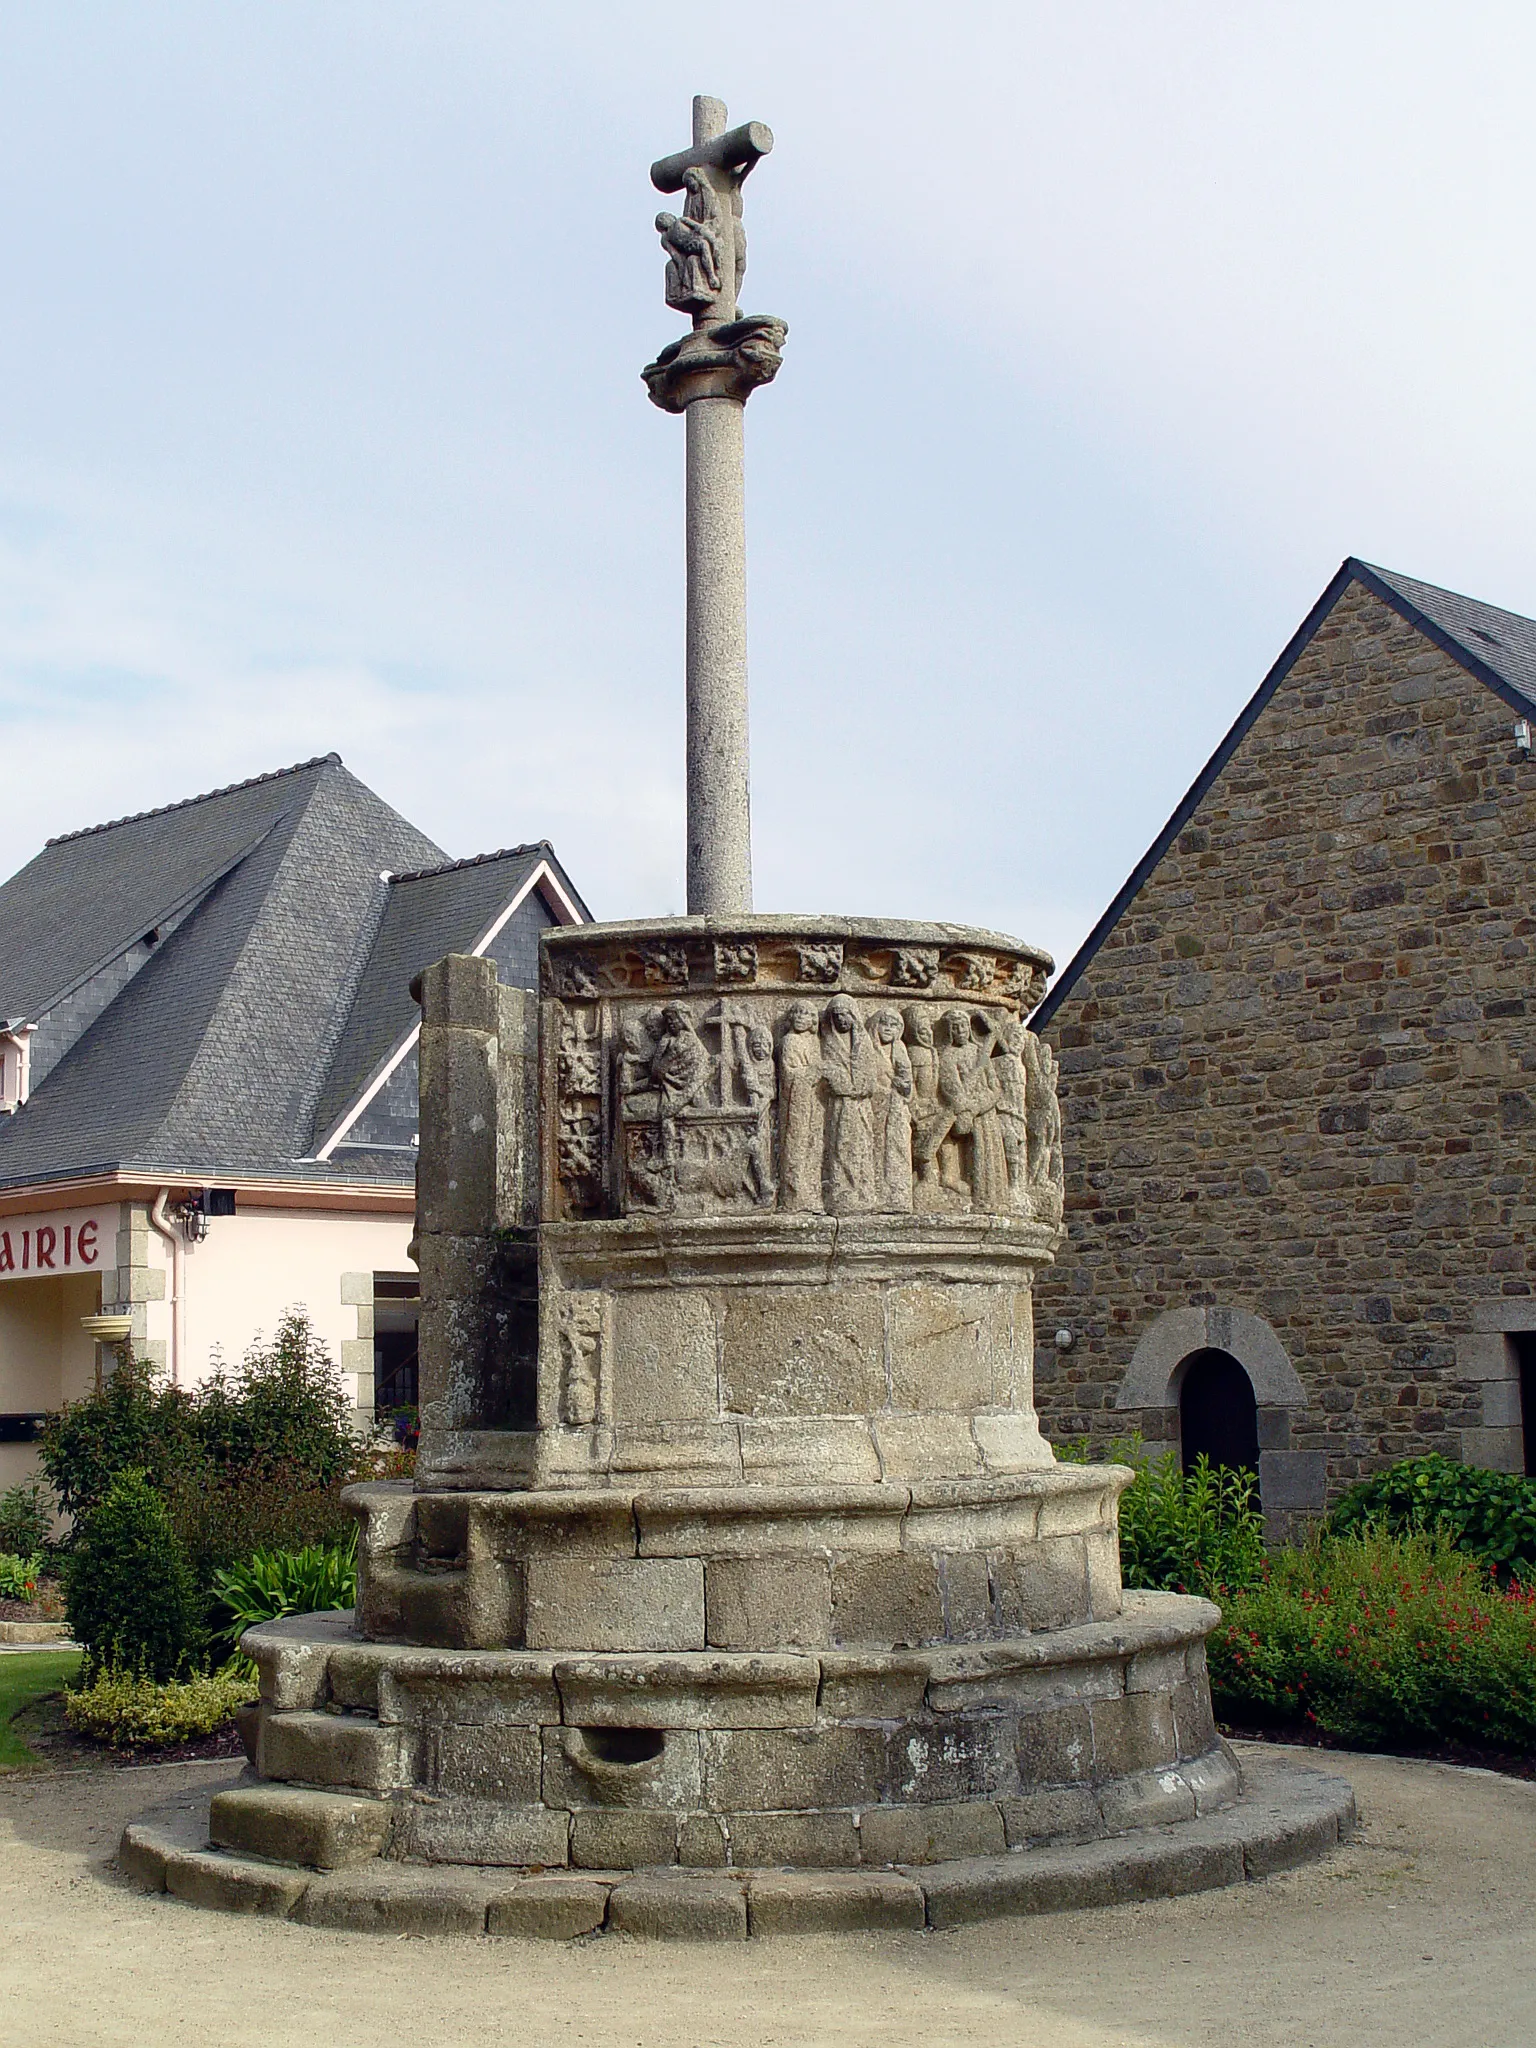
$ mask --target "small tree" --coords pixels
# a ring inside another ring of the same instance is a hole
[[[154,1484],[163,1487],[174,1473],[185,1470],[196,1458],[194,1402],[185,1391],[162,1384],[159,1367],[136,1358],[126,1344],[114,1370],[94,1392],[47,1417],[39,1441],[39,1462],[64,1511],[79,1521],[103,1500],[119,1475],[132,1468],[147,1473]]]
[[[164,1682],[195,1661],[201,1648],[200,1604],[188,1562],[172,1531],[165,1505],[143,1470],[129,1469],[118,1476],[105,1496],[82,1520],[66,1572],[67,1609],[72,1630],[84,1649],[86,1674],[108,1667],[131,1669]]]
[[[52,1530],[54,1517],[52,1504],[41,1481],[35,1479],[19,1483],[0,1494],[0,1553],[27,1559],[35,1557],[44,1549]]]
[[[206,1456],[214,1465],[244,1471],[283,1469],[320,1487],[332,1485],[350,1471],[359,1449],[351,1428],[351,1404],[340,1374],[302,1305],[284,1313],[270,1344],[254,1343],[235,1372],[217,1371],[200,1391],[197,1403],[197,1429]]]

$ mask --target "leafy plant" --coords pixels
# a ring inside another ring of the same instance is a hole
[[[1484,1561],[1504,1577],[1536,1574],[1536,1481],[1518,1475],[1484,1470],[1433,1453],[1401,1462],[1345,1491],[1326,1523],[1330,1535],[1355,1534],[1373,1525],[1395,1535],[1440,1530],[1458,1548]]]
[[[1202,1455],[1188,1474],[1182,1472],[1173,1451],[1151,1460],[1140,1436],[1095,1445],[1082,1440],[1057,1444],[1057,1456],[1068,1462],[1087,1462],[1090,1457],[1133,1465],[1137,1476],[1119,1499],[1119,1527],[1122,1579],[1129,1588],[1194,1592],[1213,1597],[1260,1582],[1267,1555],[1254,1475],[1246,1469],[1214,1466]]]
[[[259,1550],[296,1550],[312,1544],[327,1546],[346,1540],[357,1525],[341,1499],[342,1485],[316,1486],[308,1475],[285,1466],[257,1467],[243,1471],[237,1468],[210,1473],[205,1467],[174,1477],[164,1494],[172,1526],[188,1557],[199,1586],[209,1593],[217,1574],[242,1562]]]
[[[203,1634],[199,1599],[186,1557],[172,1530],[164,1503],[144,1471],[130,1469],[119,1476],[107,1494],[85,1517],[66,1567],[67,1609],[73,1633],[84,1649],[88,1678],[107,1666],[126,1667],[163,1682],[197,1659]]]
[[[109,1665],[98,1670],[81,1688],[65,1690],[65,1719],[77,1732],[112,1746],[143,1748],[167,1747],[215,1733],[256,1697],[257,1685],[248,1672],[231,1667],[212,1674],[159,1682],[138,1672]]]
[[[132,1468],[143,1472],[157,1488],[198,1463],[194,1401],[188,1391],[164,1385],[157,1367],[134,1357],[127,1345],[120,1350],[116,1367],[91,1394],[48,1417],[39,1440],[39,1462],[64,1511],[78,1522],[103,1500],[120,1474]]]
[[[350,1426],[351,1402],[337,1369],[301,1307],[286,1312],[270,1345],[255,1344],[234,1372],[220,1370],[193,1391],[165,1386],[158,1368],[136,1359],[125,1346],[117,1366],[100,1388],[48,1419],[40,1441],[40,1460],[64,1510],[78,1520],[100,1501],[121,1472],[141,1469],[160,1493],[183,1503],[227,1489],[216,1510],[204,1511],[200,1528],[206,1534],[218,1514],[229,1520],[254,1481],[265,1480],[269,1509],[275,1495],[291,1500],[335,1493],[352,1474],[360,1446]],[[191,1549],[226,1562],[240,1554],[246,1537],[234,1529],[224,1541],[191,1541]],[[296,1528],[267,1527],[256,1540],[306,1541],[302,1510]],[[181,1514],[192,1536],[190,1509]]]
[[[287,1615],[351,1608],[356,1602],[357,1527],[354,1523],[347,1541],[329,1546],[310,1545],[296,1551],[259,1552],[247,1562],[215,1576],[213,1592],[216,1613],[221,1619],[217,1640],[230,1652],[235,1651],[246,1628]]]
[[[358,1447],[351,1425],[352,1404],[339,1373],[302,1306],[286,1311],[270,1344],[254,1344],[234,1372],[218,1371],[197,1390],[196,1428],[202,1454],[213,1467],[228,1471],[283,1468],[318,1489],[333,1485],[349,1475]]]
[[[53,1506],[43,1482],[34,1478],[0,1492],[0,1553],[29,1558],[42,1552],[51,1534],[54,1520]]]
[[[1536,1749],[1536,1592],[1519,1585],[1501,1589],[1489,1569],[1439,1530],[1395,1538],[1369,1527],[1361,1533],[1329,1538],[1276,1554],[1260,1584],[1225,1600],[1223,1620],[1206,1644],[1217,1712],[1253,1721],[1285,1724],[1305,1720],[1342,1741],[1365,1746],[1440,1745],[1449,1740],[1520,1752]]]
[[[41,1555],[25,1558],[12,1554],[0,1553],[0,1598],[31,1604],[36,1601],[42,1564]]]

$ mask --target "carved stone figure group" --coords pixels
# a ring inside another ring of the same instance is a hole
[[[920,1003],[864,1009],[843,992],[821,1006],[806,997],[792,1001],[778,1020],[777,1046],[767,1018],[723,997],[700,1020],[682,1001],[627,1018],[622,1026],[617,1085],[626,1206],[709,1209],[745,1202],[802,1212],[861,1213],[968,1210],[1060,1220],[1062,1183],[1060,1133],[1053,1055],[1018,1020],[980,1009]]]

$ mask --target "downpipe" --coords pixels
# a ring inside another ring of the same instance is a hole
[[[170,1187],[161,1187],[149,1211],[148,1219],[152,1228],[169,1243],[171,1250],[171,1311],[169,1357],[169,1375],[171,1386],[178,1386],[183,1349],[185,1301],[184,1288],[184,1264],[185,1248],[181,1233],[167,1213],[171,1192]]]

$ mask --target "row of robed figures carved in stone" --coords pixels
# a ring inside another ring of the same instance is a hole
[[[1055,1064],[1051,1050],[1015,1018],[972,1007],[864,1005],[841,993],[824,1005],[794,999],[775,1018],[763,1003],[723,998],[706,1007],[678,1002],[622,1014],[616,1076],[624,1207],[701,1212],[750,1205],[797,1212],[868,1213],[971,1211],[1061,1220],[1063,1175]]]

